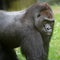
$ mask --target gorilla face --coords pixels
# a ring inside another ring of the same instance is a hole
[[[51,9],[48,9],[40,11],[40,13],[37,12],[35,15],[35,27],[39,30],[37,31],[41,31],[39,32],[45,35],[51,35],[53,30],[54,22],[53,13]]]
[[[42,29],[42,33],[43,32],[47,33],[47,35],[50,35],[52,31],[52,26],[51,28],[50,24],[46,23],[46,25],[45,23]]]
[[[50,22],[44,21],[41,27],[43,27],[39,30],[41,30],[41,33],[43,33],[47,35],[51,35],[52,31],[53,31],[53,27],[54,23],[52,22]]]

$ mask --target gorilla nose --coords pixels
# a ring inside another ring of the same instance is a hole
[[[47,28],[47,30],[48,32],[52,32],[52,29],[51,28]]]

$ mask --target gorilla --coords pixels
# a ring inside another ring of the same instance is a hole
[[[52,10],[50,6],[46,3],[38,3],[34,4],[28,8],[24,10],[15,12],[11,12],[3,11],[1,9],[0,14],[0,60],[18,60],[17,57],[16,52],[15,54],[14,48],[21,47],[22,54],[25,55],[26,59],[29,60],[48,60],[49,44],[53,31],[54,23],[54,19]]]

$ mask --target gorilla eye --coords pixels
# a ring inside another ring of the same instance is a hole
[[[42,15],[38,14],[37,17],[40,17]]]

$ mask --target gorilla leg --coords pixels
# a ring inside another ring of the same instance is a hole
[[[4,48],[0,43],[0,60],[18,60],[16,55],[15,51],[11,49],[8,49]]]
[[[13,60],[18,60],[16,53],[13,49],[7,49],[6,52],[8,56],[9,54],[10,59]]]

